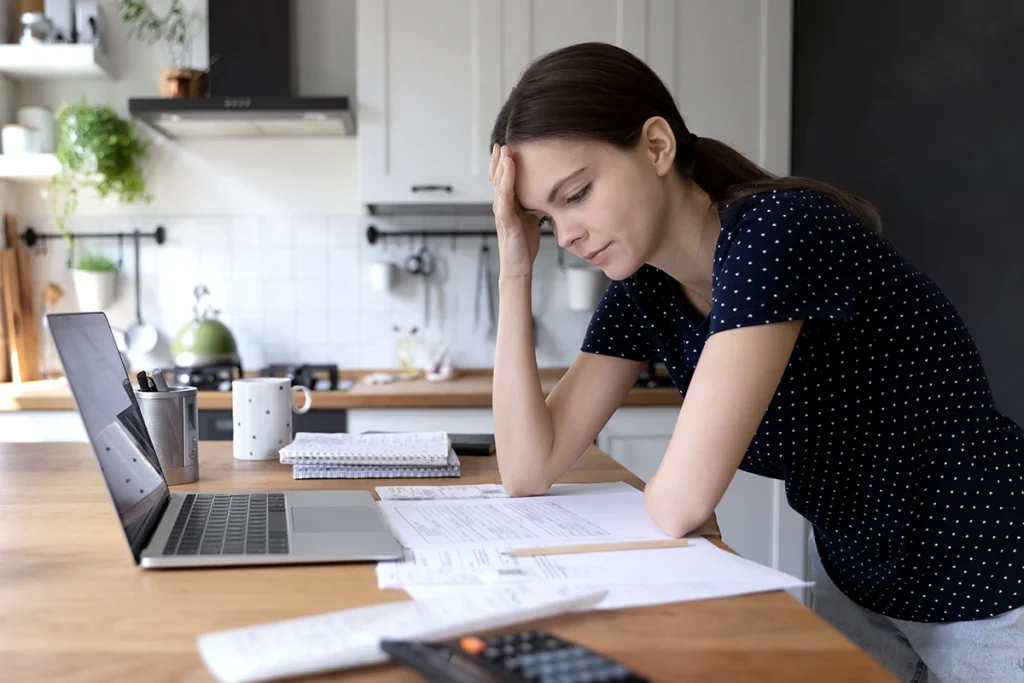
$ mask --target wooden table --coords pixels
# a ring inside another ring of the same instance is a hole
[[[0,444],[0,679],[20,681],[212,681],[195,648],[196,635],[211,631],[406,598],[404,591],[378,589],[372,564],[164,571],[143,571],[134,565],[91,451],[86,444]],[[612,655],[656,681],[780,681],[893,681],[878,665],[787,593],[775,593],[616,611],[569,615],[543,621],[541,627]],[[302,488],[371,488],[381,481],[291,480],[290,469],[275,462],[236,462],[230,456],[230,442],[209,442],[200,446],[201,481],[174,490],[284,490]],[[565,482],[639,481],[598,449],[593,449],[564,477]],[[416,674],[390,666],[379,666],[317,679],[356,681],[418,681]],[[494,458],[464,458],[462,483],[495,483],[498,477]]]

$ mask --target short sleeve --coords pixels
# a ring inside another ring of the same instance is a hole
[[[641,311],[630,295],[624,281],[611,281],[591,319],[581,349],[585,352],[606,355],[641,361],[656,359],[657,355]]]
[[[753,196],[728,226],[723,222],[723,230],[730,230],[718,253],[709,334],[728,329],[795,320],[840,320],[853,318],[855,312],[857,292],[856,278],[851,268],[852,256],[863,228],[854,217],[837,204],[819,195],[781,195],[769,194]]]

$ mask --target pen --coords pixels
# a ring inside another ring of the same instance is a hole
[[[160,368],[155,368],[151,374],[151,378],[155,386],[155,390],[159,392],[164,392],[168,391],[168,387],[164,377],[163,372]]]
[[[139,387],[139,392],[147,392],[151,391],[149,377],[145,371],[139,371],[136,376],[138,381]]]

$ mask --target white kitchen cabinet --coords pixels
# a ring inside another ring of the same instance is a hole
[[[534,59],[554,49],[585,41],[604,41],[631,51],[651,66],[675,98],[687,125],[699,135],[721,139],[776,173],[788,173],[790,65],[792,0],[509,0],[501,3],[490,0],[360,0],[358,6],[358,133],[360,200],[366,205],[427,204],[489,204],[494,196],[487,178],[489,134],[502,103],[524,69]]]
[[[446,431],[450,433],[493,433],[493,415],[490,408],[421,408],[413,409],[384,408],[380,409],[352,409],[347,411],[347,429],[349,433],[355,434],[367,431]]]
[[[789,507],[782,482],[739,471],[734,477],[716,511],[724,541],[744,557],[800,577],[805,577],[807,523]],[[598,438],[598,446],[626,468],[645,481],[655,473],[668,446],[679,412],[677,407],[623,407],[616,411]],[[803,591],[795,591],[796,596],[803,598]]]
[[[504,49],[503,53],[502,90],[503,96],[508,93],[530,61],[556,49],[583,42],[604,42],[626,49],[647,62],[666,83],[675,77],[678,4],[677,0],[520,0],[503,3],[502,25]]]
[[[88,442],[88,437],[79,415],[76,411],[19,411],[17,412],[0,412],[0,442]]]
[[[503,100],[505,90],[497,75],[501,72],[501,9],[503,4],[487,0],[360,0],[357,7],[358,140],[360,199],[365,204],[438,204],[491,203],[493,194],[488,179],[490,131]]]

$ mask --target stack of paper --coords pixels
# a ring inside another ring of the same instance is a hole
[[[236,683],[270,680],[384,662],[388,657],[380,648],[381,639],[445,640],[468,633],[505,627],[572,611],[587,609],[604,597],[604,591],[570,586],[519,586],[497,589],[484,594],[468,594],[431,601],[389,603],[202,635],[196,640],[200,655],[211,672],[219,681]]]
[[[402,478],[425,477],[460,477],[460,464],[446,432],[376,433],[354,435],[345,433],[329,434],[299,432],[292,443],[280,450],[280,462],[293,465],[293,477],[297,479],[320,478]]]
[[[402,588],[415,599],[446,599],[493,589],[495,584],[522,583],[546,585],[568,584],[607,589],[609,594],[597,605],[597,609],[614,609],[786,589],[807,585],[801,580],[721,550],[703,538],[690,538],[687,547],[514,557],[503,553],[508,549],[667,538],[646,515],[641,492],[625,484],[556,485],[547,496],[510,499],[492,485],[449,487],[379,487],[380,508],[406,550],[404,560],[377,564],[378,583],[381,588]]]

